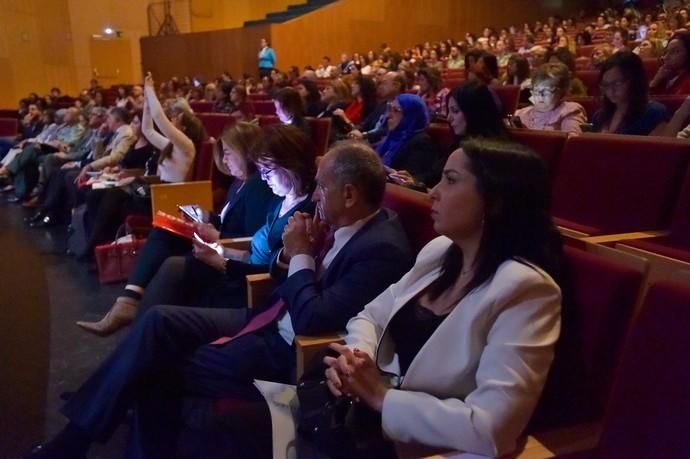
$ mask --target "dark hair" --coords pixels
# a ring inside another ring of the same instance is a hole
[[[423,76],[428,82],[430,87],[434,92],[438,92],[443,86],[443,82],[440,71],[433,67],[426,67],[418,70],[418,76]]]
[[[621,51],[612,55],[603,62],[600,68],[598,83],[601,84],[604,73],[614,68],[619,68],[624,77],[628,82],[628,92],[627,97],[629,101],[628,109],[625,118],[642,115],[646,108],[648,101],[648,83],[643,64],[639,56],[630,51]],[[615,112],[616,106],[602,92],[602,106],[603,120],[606,122],[610,120]]]
[[[575,73],[576,65],[575,56],[566,48],[559,48],[547,51],[544,61],[548,63],[551,58],[554,57],[560,62],[566,66],[571,73]]]
[[[489,72],[493,79],[497,79],[499,75],[498,63],[497,58],[494,54],[484,51],[481,55],[479,59],[483,62],[485,67]]]
[[[291,125],[272,125],[265,128],[265,134],[263,146],[259,150],[252,152],[251,159],[255,164],[264,163],[279,167],[287,172],[297,193],[302,194],[310,193],[313,189],[315,174],[315,149],[311,139],[298,127]]]
[[[254,174],[256,170],[256,166],[251,158],[254,153],[261,148],[263,140],[263,132],[262,128],[252,123],[243,122],[239,122],[234,125],[225,129],[220,137],[216,142],[214,146],[214,161],[218,169],[227,175],[230,175],[222,161],[224,154],[222,143],[224,142],[235,150],[243,160],[245,171],[247,176]]]
[[[47,118],[48,120],[48,124],[52,124],[55,123],[56,114],[56,110],[52,108],[47,108],[42,112],[42,116]]]
[[[582,38],[584,45],[591,45],[592,43],[592,38],[589,32],[585,31],[583,31],[576,34],[576,43],[578,38]]]
[[[518,81],[521,83],[530,77],[530,68],[529,61],[523,56],[515,54],[509,58],[509,62],[513,61],[516,65]],[[512,84],[512,82],[509,83]]]
[[[121,107],[112,107],[109,111],[109,113],[122,122],[126,124],[130,123],[131,117],[130,119],[130,114],[125,108]]]
[[[327,153],[334,156],[332,169],[335,179],[341,187],[349,183],[362,192],[363,198],[370,206],[378,208],[381,204],[384,196],[387,177],[387,173],[380,157],[368,144],[359,141],[347,140],[338,142]]]
[[[675,40],[679,40],[685,49],[687,61],[686,66],[690,70],[690,32],[686,32],[680,31],[682,32],[677,32],[668,40],[667,48],[671,41]]]
[[[370,113],[372,109],[376,106],[377,102],[376,84],[373,79],[367,76],[361,75],[355,79],[355,83],[359,84],[360,90],[360,97],[364,105],[363,109],[363,113],[366,114]]]
[[[304,101],[307,107],[320,102],[320,95],[318,85],[312,80],[305,78],[300,78],[297,83],[299,85],[303,85],[307,91],[307,96],[305,101]]]
[[[223,100],[226,101],[230,101],[230,94],[234,86],[234,82],[224,81],[219,86],[223,96]]]
[[[478,49],[471,49],[464,55],[464,60],[466,76],[471,70],[472,66],[470,63],[470,59],[472,59],[476,65],[483,53],[483,51]]]
[[[475,177],[477,190],[485,203],[483,230],[475,262],[475,273],[465,287],[465,292],[469,292],[491,278],[502,263],[512,259],[533,264],[544,270],[558,282],[562,255],[562,240],[551,219],[549,181],[546,167],[541,157],[522,145],[502,140],[475,138],[464,143],[462,149],[468,159],[468,168]],[[453,244],[447,251],[444,257],[441,274],[431,287],[430,294],[434,300],[455,283],[463,269],[463,255],[459,246]]]
[[[202,123],[196,115],[183,109],[180,113],[181,115],[181,123],[183,127],[183,132],[192,142],[197,152],[200,148],[202,143],[207,137],[206,131]],[[169,142],[159,155],[159,163],[161,163],[172,156],[172,152],[174,146],[172,142]]]
[[[487,137],[507,137],[508,133],[502,120],[501,114],[488,87],[480,81],[476,80],[471,80],[456,88],[451,92],[450,96],[458,105],[465,117],[467,125],[466,132],[466,137],[472,137],[476,136]]]
[[[296,120],[304,118],[305,108],[302,100],[298,92],[293,87],[284,87],[275,92],[273,96],[273,100],[279,103],[283,111],[291,115]]]

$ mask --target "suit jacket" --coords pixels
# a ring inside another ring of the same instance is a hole
[[[309,269],[301,270],[286,278],[275,293],[274,302],[278,295],[287,303],[295,334],[311,335],[336,332],[344,328],[348,320],[360,312],[363,307],[389,285],[399,279],[411,266],[414,256],[399,219],[393,211],[384,209],[363,226],[338,253],[319,280],[315,272]],[[271,273],[278,278],[285,277],[285,271],[279,268],[274,260]]]
[[[228,201],[233,201],[226,213],[222,223],[219,216],[213,215],[211,221],[220,230],[222,238],[243,237],[253,235],[266,221],[266,217],[271,200],[275,197],[266,183],[261,179],[259,174],[257,173],[248,178],[235,197],[228,196]]]
[[[492,278],[466,295],[444,320],[416,355],[397,388],[389,390],[385,396],[382,413],[382,427],[389,438],[402,443],[417,443],[441,449],[453,449],[495,457],[514,450],[517,439],[527,424],[541,394],[553,357],[554,347],[560,332],[560,290],[551,277],[540,269],[521,261],[509,260],[501,264]],[[443,258],[452,243],[447,237],[438,237],[422,249],[413,268],[397,283],[389,287],[348,323],[346,341],[349,346],[367,352],[384,372],[400,375],[398,359],[387,327],[393,316],[407,303],[433,282],[440,274]]]
[[[99,170],[109,166],[115,166],[122,160],[132,145],[136,142],[136,138],[133,133],[130,125],[122,125],[115,133],[106,146],[97,140],[93,143],[94,159],[90,164],[92,169]]]
[[[83,135],[79,142],[67,153],[66,160],[69,161],[81,161],[90,153],[96,133],[91,128],[87,127],[85,130]]]

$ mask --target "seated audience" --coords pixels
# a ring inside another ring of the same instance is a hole
[[[461,146],[465,140],[477,137],[504,139],[508,139],[508,133],[500,113],[493,101],[493,97],[488,87],[479,81],[469,81],[453,90],[450,94],[448,101],[449,110],[448,123],[455,136],[456,140],[453,150]],[[439,174],[445,163],[446,157],[442,158],[439,169]]]
[[[235,86],[233,82],[221,82],[217,87],[216,92],[216,96],[215,101],[211,110],[216,113],[231,113],[235,110],[235,106],[231,100],[231,92],[234,87]]]
[[[505,85],[520,86],[519,102],[525,104],[529,102],[529,98],[531,94],[531,90],[532,82],[530,76],[530,68],[529,61],[523,56],[514,54],[510,58],[508,62],[505,75],[502,80],[502,84]]]
[[[576,66],[575,57],[568,49],[559,48],[551,52],[547,52],[546,57],[546,63],[561,63],[565,65],[570,72],[570,82],[567,94],[569,96],[587,96],[587,89],[583,82],[575,75]]]
[[[678,32],[669,40],[664,53],[661,66],[650,83],[650,91],[654,94],[667,94],[678,95],[690,93],[690,32]]]
[[[446,63],[446,67],[449,69],[460,69],[464,68],[464,56],[461,54],[459,46],[451,46],[450,51],[449,57]]]
[[[331,353],[323,359],[326,381],[333,398],[349,397],[372,415],[363,417],[380,420],[380,439],[370,441],[378,453],[356,450],[362,456],[395,457],[395,442],[405,451],[405,443],[421,444],[438,451],[456,450],[493,457],[513,452],[539,399],[552,363],[561,325],[561,292],[557,282],[561,265],[561,239],[552,222],[548,206],[549,184],[545,167],[539,156],[519,145],[491,140],[471,140],[450,156],[443,172],[444,178],[431,193],[434,227],[441,235],[422,250],[412,270],[365,307],[364,311],[348,323],[345,345],[331,344]],[[345,458],[356,449],[348,438],[339,438],[338,445]],[[443,360],[436,357],[451,347],[457,354]],[[314,371],[314,378],[325,378]]]
[[[620,52],[629,50],[628,45],[628,33],[621,29],[616,29],[613,34],[612,39],[611,45],[612,47],[612,51],[614,54]]]
[[[0,170],[12,162],[17,155],[21,153],[26,146],[31,143],[39,144],[54,140],[58,129],[62,124],[62,122],[66,109],[55,110],[51,109],[45,109],[42,113],[42,121],[43,127],[40,133],[36,137],[25,139],[18,143],[12,148],[8,150],[7,154],[0,160]]]
[[[377,95],[380,101],[376,109],[357,126],[357,129],[352,130],[349,135],[352,139],[363,139],[374,145],[380,141],[386,134],[388,129],[388,104],[405,91],[406,87],[406,79],[402,72],[386,72],[386,73],[377,80]]]
[[[607,44],[602,44],[595,47],[592,53],[591,60],[591,64],[593,68],[598,69],[605,60],[613,54],[613,50],[611,46]]]
[[[240,122],[224,132],[214,149],[214,160],[217,167],[234,178],[227,195],[227,200],[219,216],[212,214],[205,210],[202,224],[197,224],[197,232],[206,240],[216,240],[228,238],[252,236],[265,222],[269,206],[275,197],[257,170],[252,158],[258,155],[258,150],[263,148],[263,132],[261,128],[252,124]],[[193,247],[191,241],[162,229],[154,228],[149,234],[145,245],[141,250],[134,268],[121,295],[117,297],[108,314],[98,322],[77,322],[84,329],[100,336],[107,336],[130,322],[135,315],[138,304],[148,284],[166,260],[170,257],[188,255]]]
[[[40,134],[44,126],[42,116],[42,111],[38,108],[37,104],[29,104],[27,114],[19,121],[19,133],[13,138],[0,137],[0,159],[4,158],[9,151],[20,143],[28,139],[34,138]]]
[[[305,78],[300,78],[295,88],[302,99],[305,110],[304,112],[306,116],[315,117],[319,115],[324,109],[324,104],[321,100],[321,95],[318,86],[315,81]]]
[[[322,60],[322,63],[318,66],[316,70],[316,74],[317,78],[321,78],[326,79],[334,77],[337,70],[331,63],[330,57],[324,56]]]
[[[276,114],[282,124],[287,125],[292,125],[297,127],[305,133],[308,137],[311,136],[311,130],[308,121],[305,119],[304,106],[303,102],[297,90],[290,87],[285,87],[276,91],[273,98]]]
[[[592,121],[594,131],[599,132],[632,135],[659,135],[665,132],[666,124],[672,117],[664,105],[654,101],[650,101],[648,97],[648,85],[641,59],[635,54],[629,51],[624,51],[613,55],[602,64],[600,71],[599,84],[603,95],[602,102],[602,108],[594,114]]]
[[[93,441],[107,441],[117,425],[124,421],[128,407],[134,405],[135,420],[127,457],[175,457],[180,419],[178,408],[185,393],[213,399],[223,397],[263,402],[252,383],[255,378],[288,383],[293,377],[295,358],[293,343],[295,334],[311,335],[342,330],[346,322],[411,266],[413,257],[397,215],[381,207],[385,186],[385,171],[379,159],[365,144],[348,142],[334,147],[320,163],[314,197],[319,213],[333,234],[333,246],[323,244],[325,225],[307,214],[297,213],[285,230],[285,248],[280,257],[288,266],[273,265],[285,279],[265,307],[259,310],[261,323],[252,320],[258,312],[245,309],[214,309],[156,306],[142,313],[127,336],[103,364],[68,401],[61,412],[71,421],[52,441],[36,449],[29,457],[40,458],[57,457],[84,458]],[[270,456],[271,436],[270,429],[259,429],[240,437],[254,443],[246,450],[240,446],[229,454],[239,457]],[[241,416],[227,428],[244,425],[248,422]]]
[[[255,115],[252,105],[247,100],[247,95],[245,87],[240,84],[235,84],[230,93],[230,101],[233,106],[233,110],[229,113],[239,121],[251,121]]]
[[[440,71],[434,68],[429,67],[420,69],[417,74],[417,78],[419,86],[419,90],[418,94],[424,101],[428,108],[431,119],[439,118],[444,120],[447,116],[447,99],[450,89],[443,87],[443,82]]]
[[[351,84],[351,94],[354,100],[343,110],[339,108],[333,112],[333,115],[341,118],[344,124],[342,131],[336,134],[336,138],[342,138],[356,127],[361,121],[369,116],[376,108],[377,103],[376,96],[376,84],[373,79],[360,75],[353,80]]]
[[[587,123],[586,112],[580,104],[563,100],[570,85],[570,73],[567,67],[560,63],[555,64],[544,64],[535,71],[532,78],[533,84],[531,100],[532,106],[518,109],[513,117],[513,124],[518,127],[540,130],[554,130],[577,134],[582,133],[581,124]]]
[[[319,118],[333,118],[335,110],[342,110],[349,105],[351,96],[350,89],[341,79],[337,78],[332,80],[325,85],[321,92],[321,101],[324,106],[323,111],[316,116]],[[337,122],[342,123],[341,119],[338,116]]]
[[[439,172],[432,167],[440,154],[438,148],[426,132],[430,120],[426,105],[419,96],[408,94],[402,94],[389,103],[388,118],[388,133],[376,149],[388,170],[391,180],[407,185],[413,185],[424,190],[428,187],[432,187],[440,180]]]

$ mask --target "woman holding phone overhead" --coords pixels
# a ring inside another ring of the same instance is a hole
[[[233,180],[228,190],[226,202],[219,216],[203,210],[200,218],[204,223],[196,225],[196,231],[208,240],[252,236],[265,222],[267,210],[274,196],[270,189],[261,178],[251,157],[263,144],[263,130],[258,126],[248,123],[241,122],[225,130],[214,149],[214,160],[217,168],[226,175],[232,176]],[[154,228],[149,234],[125,287],[105,317],[97,322],[77,322],[81,328],[101,336],[109,335],[131,320],[136,313],[136,308],[144,291],[161,266],[169,257],[189,254],[192,248],[191,241],[159,228]]]

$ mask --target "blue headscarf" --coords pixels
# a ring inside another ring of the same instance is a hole
[[[382,158],[385,165],[390,167],[394,162],[397,155],[402,147],[407,141],[420,132],[424,131],[428,126],[430,122],[429,113],[427,106],[419,96],[410,94],[401,94],[396,99],[400,105],[402,110],[402,119],[398,125],[391,131],[380,145],[375,149]]]

